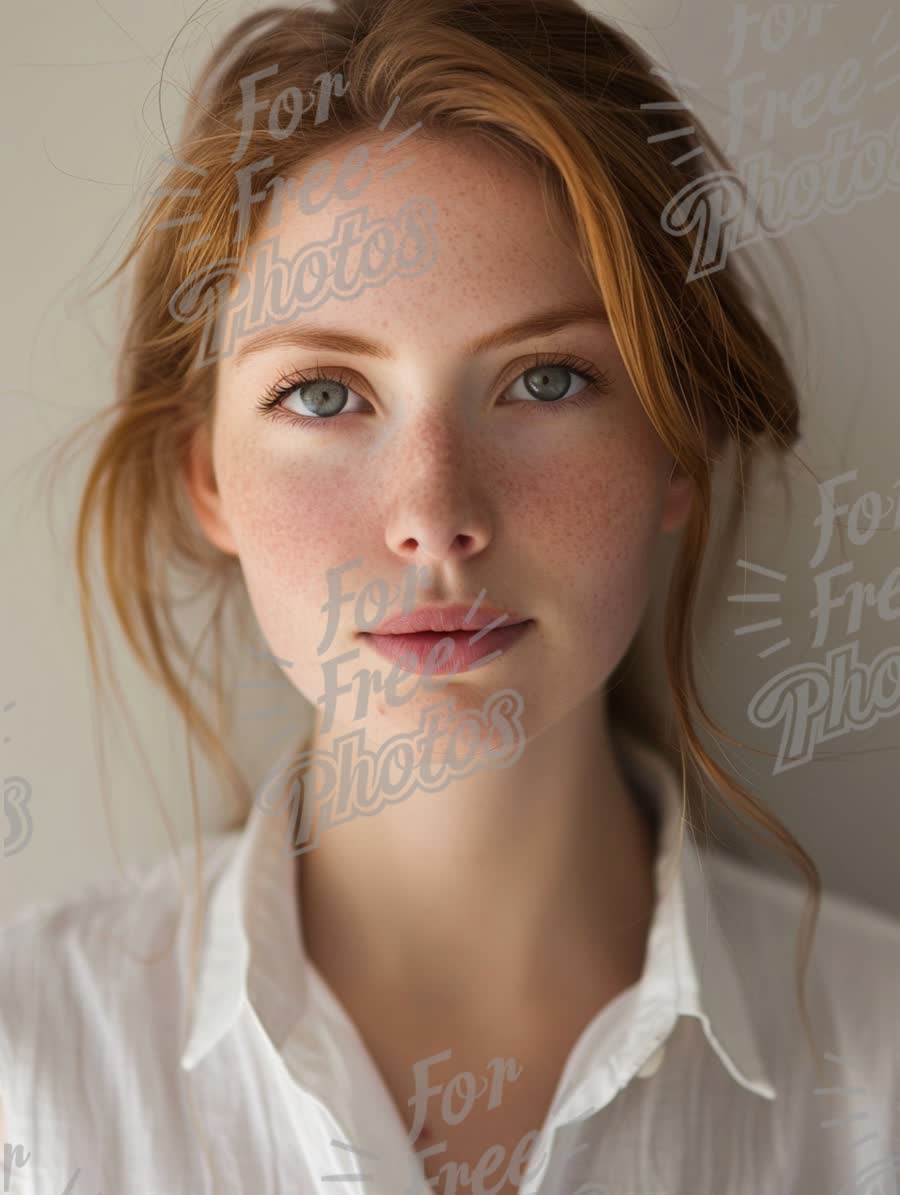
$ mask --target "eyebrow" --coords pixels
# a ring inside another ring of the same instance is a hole
[[[236,366],[248,357],[274,347],[288,345],[334,351],[386,360],[392,359],[394,355],[385,344],[334,328],[322,327],[306,323],[271,327],[248,339],[234,356]],[[609,325],[609,318],[599,298],[593,305],[578,303],[539,312],[479,337],[463,349],[463,359],[469,360],[488,350],[533,337],[547,335],[575,323],[597,323]]]

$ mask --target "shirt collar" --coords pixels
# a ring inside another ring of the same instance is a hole
[[[603,1030],[622,1046],[612,1060],[612,1074],[616,1074],[616,1056],[633,1063],[635,1036],[652,1028],[659,1040],[666,1038],[680,1015],[696,1017],[723,1066],[737,1083],[763,1098],[776,1099],[776,1093],[762,1063],[742,984],[715,910],[705,873],[707,854],[699,849],[683,815],[682,787],[668,761],[659,752],[620,727],[613,727],[614,741],[623,770],[636,797],[659,819],[659,846],[655,868],[657,902],[652,919],[643,974],[640,981],[603,1010]],[[350,1025],[328,998],[328,992],[303,947],[297,896],[295,858],[289,852],[288,810],[263,811],[255,802],[243,831],[229,836],[235,848],[208,894],[194,1000],[188,1015],[188,1034],[180,1065],[192,1070],[229,1031],[247,1006],[258,1017],[277,1051],[288,1045],[295,1062],[312,1061],[297,1030],[307,1013],[321,1013],[346,1034]],[[607,1087],[600,1093],[591,1078],[589,1030],[560,1084],[559,1115],[571,1113],[573,1100],[589,1110],[606,1103],[614,1092]],[[290,943],[290,948],[273,950],[272,943]]]
[[[712,853],[700,848],[689,828],[683,788],[671,764],[660,752],[623,729],[617,729],[614,740],[620,750],[621,764],[639,800],[647,800],[656,811],[661,828],[655,870],[657,905],[648,946],[644,977],[653,981],[636,989],[648,1001],[653,998],[657,979],[665,982],[667,966],[671,966],[671,1001],[676,1014],[698,1017],[709,1043],[732,1078],[748,1090],[773,1101],[778,1096],[763,1064],[747,998],[747,994],[717,911],[715,893],[706,875]]]

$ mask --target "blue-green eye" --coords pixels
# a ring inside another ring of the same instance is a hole
[[[329,371],[317,369],[307,372],[295,371],[288,374],[267,390],[257,405],[262,412],[276,418],[284,417],[300,423],[328,422],[344,412],[349,396],[353,395],[361,402],[367,401],[349,386],[351,376],[339,368]],[[295,412],[284,406],[284,401],[295,393],[301,410]]]
[[[296,397],[303,409],[295,412],[299,415],[311,415],[315,417],[332,417],[342,412],[347,404],[349,396],[356,393],[339,379],[321,376],[291,386],[283,397],[288,398],[296,392]]]
[[[581,405],[596,395],[609,393],[612,387],[608,374],[596,368],[589,363],[570,356],[536,354],[534,364],[517,377],[507,392],[512,400],[548,409],[552,407],[560,410]]]
[[[309,426],[340,422],[337,415],[359,413],[360,408],[346,410],[351,395],[364,404],[368,401],[350,387],[353,375],[339,368],[327,369],[317,367],[309,371],[292,371],[280,378],[258,401],[257,408],[271,418],[285,418],[296,424]],[[502,396],[510,401],[546,410],[552,408],[557,411],[579,406],[600,394],[609,393],[612,388],[608,374],[587,362],[568,356],[536,353],[532,365],[518,374]],[[285,406],[285,400],[294,394],[302,410],[294,411]],[[520,384],[523,390],[514,392]]]
[[[581,380],[580,390],[591,384],[589,380],[563,365],[546,364],[526,371],[515,381],[510,397],[518,399],[532,398],[542,402],[555,402],[566,397],[571,397],[572,393],[580,393],[579,389],[572,391],[573,380]],[[514,389],[521,382],[526,393],[515,394]]]

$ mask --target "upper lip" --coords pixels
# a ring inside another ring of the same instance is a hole
[[[446,604],[432,604],[420,607],[410,612],[388,617],[370,633],[381,634],[411,634],[425,632],[477,631],[493,624],[504,627],[527,621],[527,617],[507,610],[481,605],[469,616],[475,601],[467,605],[458,603]]]

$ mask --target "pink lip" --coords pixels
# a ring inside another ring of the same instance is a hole
[[[381,636],[412,634],[431,631],[445,633],[459,632],[472,635],[487,626],[507,627],[528,621],[525,616],[510,611],[481,606],[476,610],[472,610],[473,603],[469,605],[455,604],[423,606],[411,612],[394,615],[384,620],[374,633]]]
[[[472,640],[478,632],[478,628],[471,626],[462,631],[445,630],[405,633],[364,633],[363,638],[383,657],[402,664],[404,670],[413,673],[438,676],[466,671],[496,658],[498,654],[507,650],[523,636],[533,624],[531,619],[508,625],[504,623]],[[445,639],[453,640],[452,653],[446,644],[439,649],[435,646]],[[492,617],[485,625],[496,620]]]

